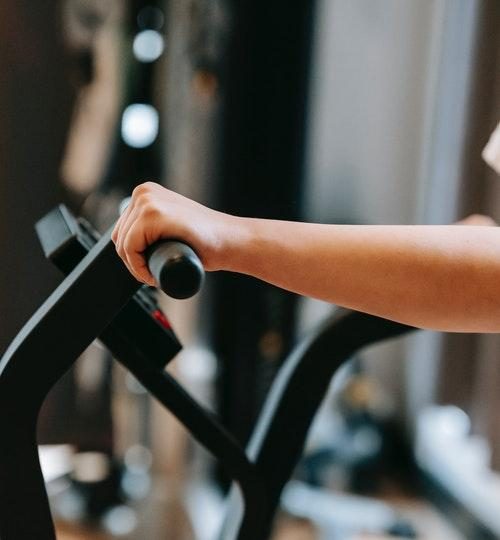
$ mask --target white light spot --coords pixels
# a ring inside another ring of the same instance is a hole
[[[127,107],[123,113],[121,125],[121,132],[123,140],[130,146],[136,148],[143,148],[148,146],[154,142],[158,134],[159,124],[159,116],[158,112],[153,106],[145,104],[132,104]]]
[[[152,458],[151,451],[147,448],[141,445],[136,444],[130,447],[126,452],[124,457],[124,461],[127,468],[134,472],[143,472],[147,471],[151,468],[152,462]]]
[[[149,493],[151,486],[151,481],[150,476],[146,473],[136,473],[128,471],[124,473],[121,479],[121,487],[123,491],[130,499],[139,500],[145,497]]]
[[[73,477],[80,482],[93,483],[102,481],[109,475],[110,469],[110,458],[102,452],[78,452],[73,457]]]
[[[137,527],[137,518],[133,509],[124,505],[111,508],[103,517],[103,524],[106,530],[113,535],[120,536],[129,534]]]
[[[70,489],[64,496],[58,498],[55,504],[58,515],[62,518],[69,521],[77,521],[83,518],[85,511],[85,502],[81,494]]]
[[[136,35],[133,42],[133,51],[136,58],[142,62],[152,62],[158,59],[164,51],[164,38],[157,30],[143,30]]]

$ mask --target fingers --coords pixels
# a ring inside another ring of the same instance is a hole
[[[146,223],[144,219],[143,205],[141,205],[140,198],[141,190],[134,190],[130,203],[116,223],[111,236],[113,242],[115,243],[117,252],[132,275],[139,281],[155,286],[155,281],[148,268],[143,254],[144,250],[152,243],[156,240],[151,233],[151,223]]]
[[[151,191],[152,182],[146,182],[136,187],[133,192],[129,199],[128,205],[125,208],[120,217],[116,223],[111,237],[112,241],[116,244],[118,250],[119,243],[122,236],[123,228],[127,222],[131,212],[134,210],[140,201],[140,197],[143,193]]]
[[[172,235],[174,237],[182,236],[182,229],[179,235],[179,227],[175,227],[177,221],[171,217],[178,209],[174,203],[177,199],[184,202],[184,198],[170,192],[157,184],[150,182],[146,182],[135,188],[128,206],[118,220],[113,230],[111,237],[116,246],[117,253],[122,259],[124,263],[137,280],[155,286],[155,281],[148,268],[144,255],[145,249],[161,238]]]
[[[112,236],[115,243],[117,252],[129,270],[137,280],[154,286],[154,280],[149,271],[143,253],[149,244],[147,241],[143,222],[140,218],[141,211],[137,208],[133,208],[125,214],[123,214],[116,226]]]
[[[117,221],[114,228],[112,232],[111,238],[113,242],[117,245],[120,237],[120,231],[129,213],[132,209],[133,205],[133,201],[132,198],[130,202],[123,212]]]
[[[129,219],[132,212],[132,204],[130,204],[118,220],[115,226],[111,236],[112,241],[115,243],[117,253],[122,259],[125,264],[129,270],[131,270],[128,264],[127,258],[123,248],[123,242],[125,237],[124,233],[127,227],[127,223]]]
[[[116,245],[117,251],[120,256],[129,267],[127,252],[125,248],[125,242],[127,238],[128,232],[130,228],[134,223],[136,219],[137,211],[134,207],[123,217],[123,221],[120,227],[117,243]]]
[[[124,243],[124,250],[127,260],[128,266],[132,274],[140,281],[152,286],[156,285],[155,280],[151,274],[148,267],[143,253],[150,243],[147,238],[144,229],[138,220],[129,227]]]

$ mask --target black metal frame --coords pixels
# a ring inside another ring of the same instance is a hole
[[[119,359],[150,392],[183,423],[193,436],[217,458],[235,483],[230,497],[226,520],[220,536],[221,540],[263,540],[268,537],[281,492],[301,455],[309,427],[337,369],[360,348],[377,341],[407,333],[410,327],[368,315],[347,311],[339,314],[296,350],[285,363],[271,389],[247,450],[243,449],[210,412],[197,403],[180,385],[154,362],[121,343],[119,335],[108,336],[107,344],[111,349],[130,350]],[[95,338],[101,335],[141,286],[128,272],[117,255],[108,232],[91,250],[39,309],[16,337],[0,362],[0,539],[5,540],[52,540],[56,538],[38,458],[36,439],[36,422],[41,405],[50,389]]]

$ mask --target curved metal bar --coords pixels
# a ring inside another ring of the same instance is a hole
[[[259,522],[251,521],[240,511],[237,492],[230,493],[229,507],[220,540],[253,540],[257,538],[263,540],[269,537],[273,519],[284,486],[290,477],[302,453],[309,428],[330,384],[331,379],[341,365],[360,349],[375,342],[402,335],[415,329],[408,326],[362,313],[342,310],[292,353],[276,377],[258,420],[247,449],[248,456],[256,465],[260,475],[264,479],[266,494],[266,511]]]
[[[7,540],[31,539],[52,540],[55,536],[39,462],[36,441],[36,421],[41,404],[49,390],[131,297],[139,286],[122,264],[116,264],[117,255],[108,233],[100,241],[30,319],[14,340],[0,362],[0,424],[2,431],[0,442],[0,539]],[[106,291],[106,300],[101,302],[99,293]],[[113,283],[114,287],[106,288],[108,283]],[[96,284],[96,275],[101,281]]]
[[[200,406],[186,391],[183,387],[165,372],[148,374],[143,370],[137,370],[127,366],[130,370],[149,392],[187,428],[193,438],[205,447],[219,462],[228,475],[236,482],[243,500],[239,503],[244,509],[245,516],[251,523],[260,521],[265,514],[267,505],[267,496],[265,488],[265,483],[254,463],[249,460],[245,451],[236,440],[218,421],[214,415]]]
[[[111,325],[100,338],[111,351],[120,352],[116,356],[119,362],[135,376],[151,395],[177,418],[197,441],[205,447],[220,463],[230,478],[238,483],[245,506],[245,513],[258,519],[264,511],[266,496],[263,482],[254,464],[249,460],[245,451],[232,435],[224,428],[215,415],[201,405],[172,377],[166,372],[158,369],[155,364],[139,350],[121,333],[113,332]]]
[[[173,379],[135,349],[132,344],[120,341],[119,333],[113,332],[110,322],[133,295],[140,285],[129,273],[117,255],[108,232],[37,311],[14,340],[0,361],[0,424],[2,431],[0,442],[0,539],[5,540],[18,540],[22,539],[55,540],[55,534],[39,463],[36,441],[36,421],[43,400],[51,388],[96,336],[101,335],[111,350],[129,351],[121,361],[162,404],[167,407],[222,464],[241,489],[247,515],[258,521],[266,504],[262,480],[243,450],[228,432]]]

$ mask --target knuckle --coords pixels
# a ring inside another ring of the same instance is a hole
[[[134,251],[134,243],[132,239],[130,238],[130,234],[124,241],[122,247],[123,253],[133,253]]]
[[[121,237],[118,242],[116,247],[119,254],[123,259],[124,253],[124,244],[126,240],[125,238]]]
[[[157,185],[153,182],[151,181],[147,181],[142,183],[135,187],[132,193],[133,197],[135,195],[137,196],[151,193],[156,186]]]
[[[142,184],[135,187],[132,192],[132,199],[137,199],[140,195],[144,193],[145,189],[143,184]]]
[[[148,200],[142,205],[140,210],[142,218],[153,218],[158,215],[159,211],[155,204],[151,201]]]
[[[143,193],[137,197],[136,202],[136,208],[137,208],[142,211],[143,210],[153,205],[154,205],[154,198],[152,194],[148,192]]]
[[[132,193],[132,199],[135,200],[141,199],[144,196],[148,195],[151,189],[149,185],[148,184],[150,183],[143,183],[135,187]]]

